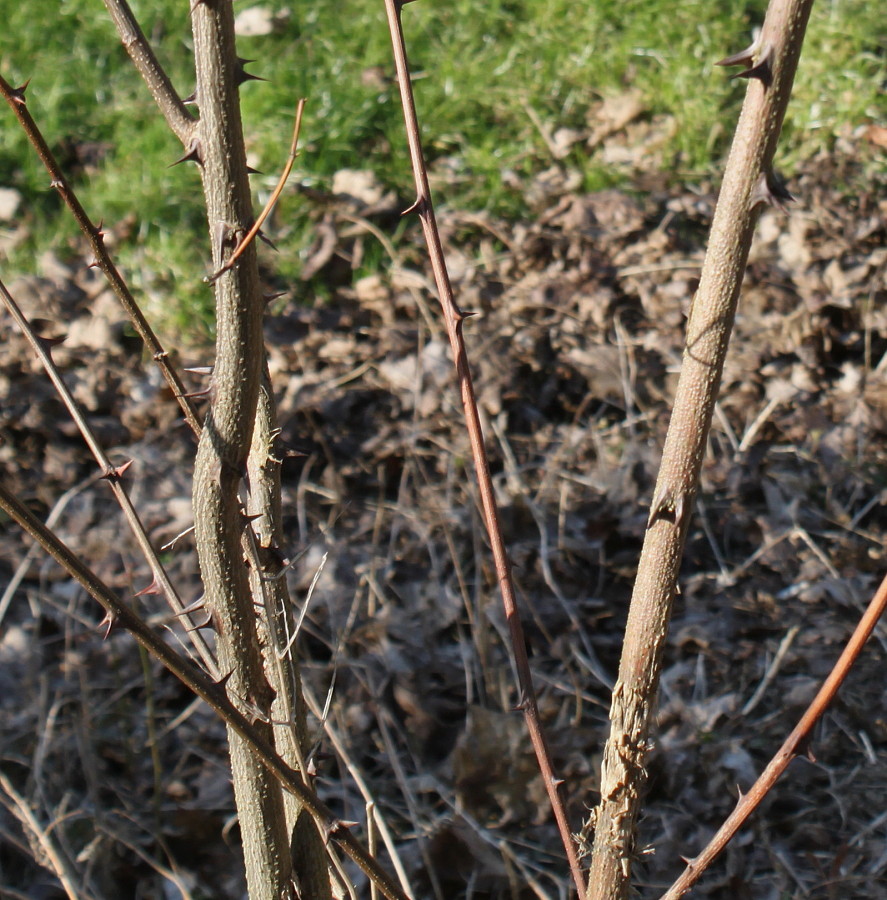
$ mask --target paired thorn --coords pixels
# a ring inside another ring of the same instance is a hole
[[[207,608],[205,595],[201,595],[198,599],[188,606],[184,608],[179,612],[175,614],[175,617],[186,617],[193,613]]]
[[[749,46],[738,53],[727,57],[715,63],[717,65],[723,67],[730,67],[738,65],[746,65],[751,64],[759,51],[761,46],[761,32],[758,30],[752,42]]]
[[[768,88],[772,83],[773,77],[772,69],[773,63],[773,52],[771,47],[768,47],[761,56],[758,62],[744,70],[732,76],[732,78],[755,78],[759,80]]]
[[[256,60],[238,57],[235,72],[235,83],[239,86],[248,81],[268,81],[264,78],[250,73],[246,71],[245,66]]]
[[[190,627],[185,628],[185,633],[193,633],[208,627],[212,627],[212,623],[213,619],[211,611],[206,610],[206,615],[204,621],[199,623],[192,623]]]
[[[194,391],[187,392],[181,395],[187,399],[201,399],[210,395],[213,390],[213,386],[208,386],[208,387]]]
[[[273,241],[260,229],[259,229],[256,236],[264,243],[276,252],[277,248]]]
[[[772,45],[767,45],[762,51],[760,34],[749,47],[738,53],[718,61],[716,65],[726,67],[741,65],[747,66],[744,70],[731,76],[731,78],[754,78],[759,80],[767,87],[771,86],[773,74],[772,70],[774,53]]]

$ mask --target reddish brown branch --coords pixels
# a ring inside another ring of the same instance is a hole
[[[540,769],[569,863],[574,882],[582,898],[586,889],[565,809],[559,790],[562,781],[555,776],[548,747],[541,724],[522,626],[517,608],[508,556],[504,544],[462,330],[464,320],[472,314],[460,309],[455,300],[447,269],[433,206],[421,142],[400,15],[404,3],[397,0],[385,0],[387,14],[417,196],[409,211],[415,211],[420,218],[453,355],[476,472],[485,522],[490,541],[507,620],[519,685],[519,707],[523,712]]]
[[[676,900],[684,895],[696,882],[761,802],[806,742],[813,727],[831,702],[848,674],[887,606],[887,577],[885,577],[832,670],[814,699],[780,749],[748,792],[740,798],[734,810],[702,852],[687,863],[687,869],[660,900]]]

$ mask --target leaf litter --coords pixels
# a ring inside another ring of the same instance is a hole
[[[299,641],[307,686],[330,704],[327,725],[339,734],[396,837],[417,897],[564,897],[569,881],[520,718],[500,605],[480,516],[451,363],[417,229],[408,228],[386,270],[354,276],[369,243],[392,233],[397,207],[369,173],[345,171],[316,210],[318,242],[304,262],[311,278],[278,300],[266,324],[270,367],[279,398],[290,586],[299,605],[327,553]],[[792,210],[764,212],[750,259],[669,638],[638,858],[639,891],[656,897],[711,834],[779,744],[826,673],[884,569],[887,492],[887,322],[885,318],[885,190],[861,176],[865,142],[812,160],[794,184]],[[520,185],[536,218],[515,224],[478,211],[441,208],[440,226],[459,304],[475,313],[466,336],[545,724],[577,833],[592,803],[624,619],[681,357],[682,328],[696,283],[716,194],[711,183],[676,188],[665,176],[645,175],[642,190],[583,193],[565,162]],[[97,609],[39,556],[7,610],[0,634],[2,751],[10,772],[100,896],[167,897],[169,868],[196,894],[242,894],[221,724],[155,667],[147,678],[125,634],[102,641]],[[883,789],[887,767],[887,696],[882,629],[813,737],[814,762],[797,761],[761,811],[697,889],[699,896],[875,898],[887,867]],[[69,337],[54,353],[114,459],[136,459],[127,478],[153,540],[162,545],[188,529],[192,439],[95,273],[48,257],[38,273],[10,286],[27,311]],[[152,580],[101,486],[90,482],[93,466],[20,338],[3,318],[0,349],[1,453],[7,483],[44,515],[71,488],[58,531],[113,587],[130,597]],[[589,134],[553,134],[553,147],[608,145],[632,167],[624,131],[654,123],[623,97]],[[363,801],[315,720],[320,792],[347,819],[364,820]],[[4,808],[0,828],[20,837],[0,851],[4,880],[25,892],[52,880],[29,860],[26,837]],[[187,603],[201,596],[191,537],[185,533],[164,558]],[[3,573],[12,576],[27,546],[8,525],[0,541]],[[179,628],[149,595],[138,604],[176,642]],[[212,363],[208,348],[182,348],[176,354],[186,366]],[[322,281],[329,299],[311,300]]]

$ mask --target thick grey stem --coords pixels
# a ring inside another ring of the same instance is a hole
[[[242,539],[246,525],[237,492],[246,470],[263,367],[262,319],[264,306],[253,245],[248,247],[237,264],[216,281],[217,337],[212,406],[200,439],[195,466],[193,495],[196,542],[207,601],[216,628],[219,669],[229,677],[226,688],[235,704],[270,723],[273,693],[265,677],[247,568],[243,560]],[[202,2],[195,5],[192,18],[200,116],[196,149],[201,167],[215,270],[221,267],[251,223],[251,205],[238,96],[232,5],[228,2]],[[282,791],[266,768],[258,762],[241,736],[229,727],[228,732],[235,795],[243,844],[250,898],[278,898],[291,884],[291,862]],[[273,744],[272,726],[256,721],[264,739]]]
[[[684,544],[749,248],[761,203],[780,201],[771,166],[800,53],[812,0],[772,0],[759,39],[751,49],[723,62],[748,65],[741,76],[749,78],[749,87],[727,165],[698,290],[691,309],[682,368],[629,613],[618,679],[612,698],[610,735],[605,749],[587,900],[624,900],[628,895],[636,818],[646,775],[644,768],[662,658]]]

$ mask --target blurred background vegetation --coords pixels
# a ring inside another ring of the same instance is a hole
[[[717,177],[745,88],[713,63],[745,46],[764,16],[764,0],[672,3],[665,0],[489,0],[411,3],[403,15],[421,122],[439,202],[516,220],[531,214],[524,185],[554,164],[578,175],[581,189],[636,185],[637,168],[610,162],[585,140],[567,141],[559,158],[552,153],[552,136],[591,131],[602,102],[629,96],[649,121],[661,120],[654,165],[667,180],[695,183]],[[13,84],[31,79],[27,103],[47,139],[59,155],[93,218],[118,227],[117,259],[153,313],[194,341],[212,333],[210,291],[201,282],[207,259],[198,175],[192,166],[167,167],[182,154],[125,54],[100,0],[0,0],[5,25],[0,36],[0,67]],[[259,4],[271,33],[240,37],[240,55],[254,59],[248,70],[267,80],[247,83],[242,90],[245,130],[253,164],[267,174],[253,177],[258,203],[263,202],[286,157],[296,99],[309,99],[294,183],[329,191],[333,174],[344,168],[372,170],[385,187],[410,200],[411,180],[382,0],[316,0],[306,5]],[[880,4],[859,0],[825,0],[816,3],[777,163],[789,175],[808,158],[865,125],[884,119],[885,21]],[[6,253],[4,277],[32,271],[47,248],[64,259],[82,256],[82,246],[43,170],[8,112],[0,125],[0,186],[18,189],[23,199],[16,220],[0,227],[20,229]],[[190,27],[186,0],[157,0],[132,4],[181,95],[193,91]],[[308,197],[293,186],[284,197],[272,234],[281,252],[272,260],[282,279],[296,280],[312,234]],[[298,288],[306,296],[324,287],[311,283]],[[382,261],[369,255],[362,274]],[[256,8],[237,3],[238,17]]]

